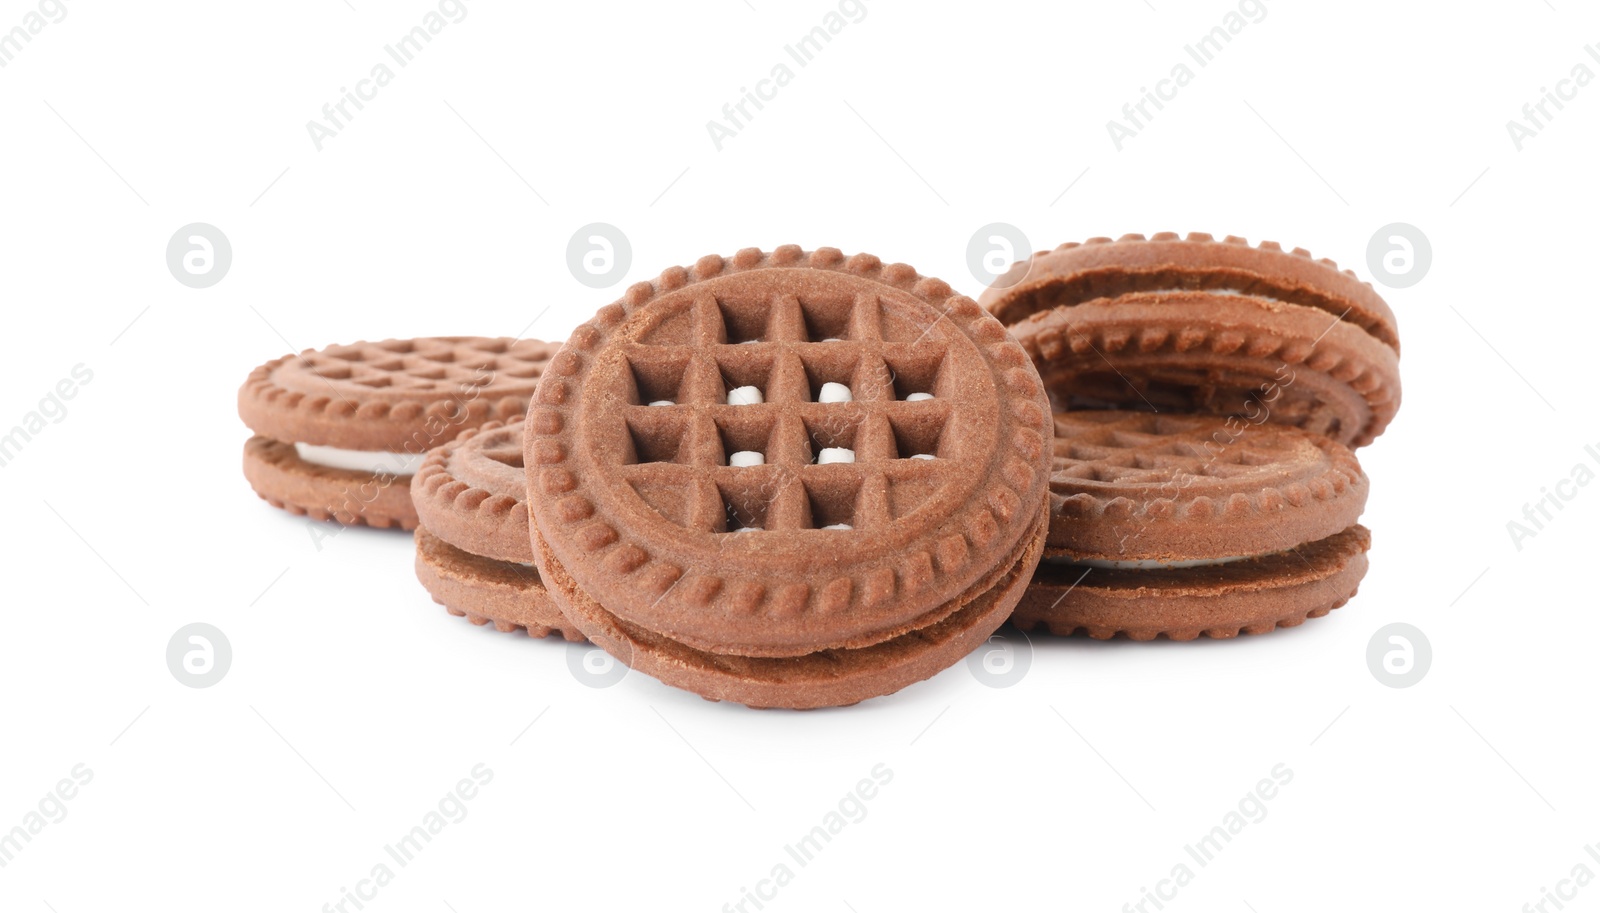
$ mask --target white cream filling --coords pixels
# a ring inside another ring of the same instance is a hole
[[[1207,289],[1196,289],[1167,288],[1163,289],[1155,289],[1138,292],[1142,294],[1202,294],[1222,296],[1244,296],[1248,294],[1240,289],[1227,288]]]
[[[294,446],[300,459],[310,463],[344,470],[401,476],[414,475],[427,455],[385,451],[362,451],[296,442]]]
[[[817,402],[823,403],[848,403],[853,401],[852,392],[848,386],[835,382],[827,382],[822,385]]]
[[[1117,560],[1095,559],[1076,559],[1064,557],[1046,557],[1046,561],[1055,565],[1112,570],[1160,570],[1218,566],[1264,556],[1230,556],[1222,558],[1164,561],[1152,559]]]
[[[761,390],[754,386],[742,386],[728,390],[726,402],[730,405],[745,405],[762,404],[764,400]]]

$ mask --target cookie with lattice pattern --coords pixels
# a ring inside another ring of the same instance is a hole
[[[343,523],[412,529],[417,522],[407,488],[426,451],[490,420],[511,420],[524,414],[544,367],[558,346],[536,340],[476,337],[435,337],[337,345],[275,359],[253,370],[238,392],[238,414],[255,435],[245,446],[243,471],[261,498],[292,512]]]
[[[570,640],[583,639],[551,600],[532,560],[522,449],[523,427],[520,421],[507,424],[492,421],[430,451],[409,486],[418,518],[415,569],[421,584],[452,614],[466,617],[478,626],[492,622],[500,631],[523,629],[536,638],[558,633]]]
[[[1045,524],[1050,425],[1046,396],[1026,353],[995,319],[946,284],[875,257],[789,247],[708,257],[637,286],[576,330],[544,374],[526,425],[525,451],[538,566],[563,609],[584,633],[628,662],[706,696],[768,706],[811,706],[851,702],[891,691],[958,660],[970,636],[986,636],[1020,594]]]
[[[1365,572],[1370,535],[1359,523],[1370,485],[1352,452],[1341,444],[1287,425],[1235,423],[1214,416],[1085,411],[1057,413],[1051,492],[1051,524],[1045,558],[1013,619],[1024,630],[1041,625],[1060,634],[1081,630],[1099,638],[1123,632],[1139,640],[1165,635],[1174,639],[1262,632],[1322,615],[1350,599]]]
[[[1357,448],[1371,442],[1385,430],[1400,406],[1399,341],[1393,312],[1370,285],[1301,249],[1285,251],[1271,241],[1252,248],[1243,238],[1166,234],[1097,238],[1038,253],[1015,265],[982,295],[983,304],[1010,326],[1034,358],[1058,408],[1121,408],[1156,412],[1188,411],[1266,419],[1305,428]]]

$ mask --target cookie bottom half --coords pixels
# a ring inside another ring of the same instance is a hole
[[[728,700],[756,708],[811,709],[854,704],[866,699],[889,694],[941,672],[978,647],[1004,622],[1022,596],[1042,554],[1048,511],[1042,511],[1032,530],[996,569],[955,600],[958,607],[933,624],[870,646],[833,649],[792,657],[752,657],[701,652],[614,616],[581,590],[535,532],[535,550],[552,594],[583,633],[618,660],[665,683],[717,701]]]
[[[424,588],[453,615],[463,616],[476,625],[493,624],[498,631],[509,632],[521,628],[534,637],[560,636],[569,641],[582,641],[584,636],[564,616],[551,598],[535,568],[469,553],[447,543],[424,528],[417,528],[415,571]]]
[[[256,493],[274,507],[319,520],[331,520],[347,525],[364,525],[376,528],[416,529],[418,521],[409,490],[411,476],[383,476],[368,472],[335,468],[308,462],[299,456],[293,444],[258,435],[246,441],[243,456],[244,475]]]
[[[1276,554],[1207,567],[1127,570],[1089,569],[1065,563],[1042,563],[1011,619],[1024,632],[1042,627],[1057,635],[1083,633],[1100,640],[1123,634],[1134,640],[1152,640],[1161,635],[1173,640],[1191,640],[1203,634],[1213,638],[1232,638],[1241,632],[1257,634],[1301,624],[1308,618],[1322,617],[1352,599],[1368,569],[1369,530],[1359,524],[1327,538]]]

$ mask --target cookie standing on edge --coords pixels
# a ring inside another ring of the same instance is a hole
[[[274,506],[318,519],[381,527],[415,528],[417,520],[407,486],[427,450],[487,421],[521,417],[556,345],[535,340],[473,337],[437,337],[331,346],[273,360],[253,370],[237,394],[240,418],[255,433],[244,448],[244,472],[255,492]]]
[[[582,640],[582,635],[564,617],[549,596],[533,562],[523,463],[523,422],[491,422],[429,452],[409,487],[420,523],[416,531],[416,574],[433,598],[451,612],[481,626],[492,621],[498,631],[525,629],[530,636],[544,637],[557,632],[569,640]]]
[[[1055,463],[1050,485],[1052,518],[1045,559],[1011,620],[1024,631],[1042,625],[1058,635],[1083,631],[1099,639],[1122,633],[1141,641],[1164,635],[1175,640],[1266,632],[1327,614],[1353,596],[1366,571],[1370,533],[1358,523],[1370,486],[1353,454],[1343,445],[1291,427],[1266,424],[1235,430],[1218,417],[1103,411],[1056,414]]]
[[[762,707],[810,708],[856,703],[932,676],[973,650],[1006,619],[1031,577],[1043,546],[1051,426],[1046,397],[1024,351],[976,303],[903,264],[884,264],[874,256],[787,247],[708,257],[637,286],[575,331],[544,376],[528,419],[525,444],[537,567],[558,604],[588,638],[634,668],[709,698]]]
[[[1164,233],[1065,244],[1017,263],[981,295],[980,301],[1014,332],[1033,357],[1059,408],[1108,408],[1259,416],[1322,434],[1355,448],[1369,443],[1383,432],[1400,407],[1399,344],[1393,312],[1373,288],[1329,260],[1315,260],[1301,248],[1288,253],[1271,241],[1252,248],[1243,238]]]

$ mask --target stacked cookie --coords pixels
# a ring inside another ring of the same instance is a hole
[[[1050,412],[1042,386],[1021,345],[973,301],[908,266],[825,248],[810,252],[792,246],[707,257],[637,286],[575,331],[543,377],[526,423],[525,451],[535,562],[551,596],[581,633],[635,669],[707,697],[762,707],[802,708],[850,704],[924,679],[960,660],[1005,621],[1027,586],[1041,555],[1048,518]]]
[[[1370,286],[1330,262],[1268,242],[1253,248],[1243,238],[1166,234],[1068,244],[1016,264],[980,298],[986,307],[1007,324],[1039,369],[1057,411],[1048,554],[1014,619],[1024,629],[1043,626],[1056,633],[1184,639],[1264,632],[1325,614],[1351,598],[1366,570],[1370,534],[1356,522],[1365,505],[1369,483],[1351,451],[1376,439],[1394,418],[1400,402],[1399,347],[1393,312]]]
[[[352,525],[414,529],[418,520],[409,491],[411,479],[429,450],[487,422],[516,418],[524,414],[543,369],[558,347],[538,340],[474,337],[451,337],[359,342],[284,356],[254,368],[238,392],[238,415],[254,433],[244,448],[244,472],[254,491],[271,504],[295,514]]]
[[[411,482],[411,493],[420,523],[416,530],[416,575],[430,594],[451,613],[480,626],[492,622],[499,631],[525,630],[530,636],[543,637],[556,633],[574,641],[583,639],[551,600],[533,563],[523,457],[523,422],[490,422],[430,451]]]

